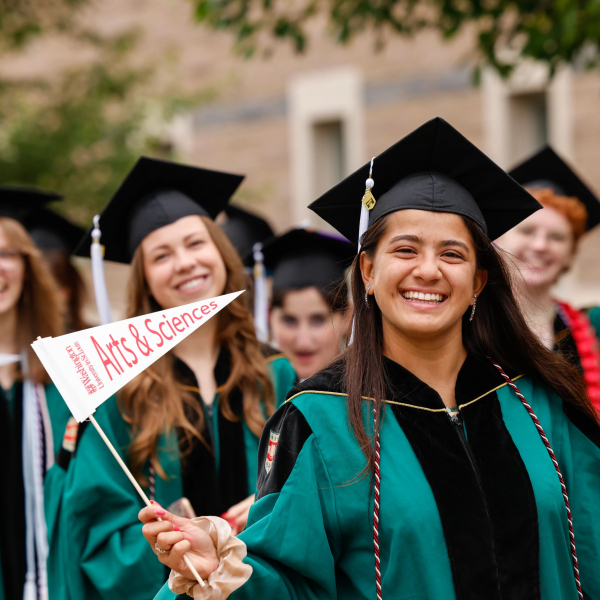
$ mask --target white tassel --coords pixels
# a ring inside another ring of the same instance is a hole
[[[363,235],[367,230],[369,226],[369,212],[363,203],[361,203],[361,209],[359,225],[358,251],[359,255],[361,248],[361,239]]]
[[[365,194],[361,203],[361,209],[359,222],[358,245],[358,249],[357,253],[360,254],[361,248],[361,241],[362,237],[369,227],[369,212],[375,204],[375,200],[370,190],[374,187],[374,181],[372,178],[372,174],[375,157],[371,159],[369,176],[365,183],[366,187]],[[355,325],[355,320],[353,319],[350,338],[349,345],[353,344]],[[365,204],[366,197],[370,198],[369,208],[368,210]]]
[[[254,271],[254,319],[257,338],[260,342],[265,343],[269,342],[268,313],[268,300],[266,272],[263,264],[264,258],[262,251],[262,243],[256,243],[253,247]]]
[[[23,435],[22,439],[23,477],[25,496],[26,526],[25,536],[26,540],[26,577],[23,592],[23,600],[48,600],[47,563],[48,549],[47,529],[44,508],[44,486],[43,481],[48,463],[44,464],[43,458],[49,447],[44,448],[44,440],[50,443],[50,453],[53,454],[53,447],[50,423],[45,423],[44,414],[47,410],[45,393],[42,385],[33,383],[29,378],[27,355],[24,351],[21,356],[21,366],[25,377],[23,383]]]
[[[101,325],[105,325],[113,322],[112,314],[105,278],[103,259],[102,247],[100,243],[101,233],[99,225],[100,216],[96,215],[93,219],[94,228],[91,233],[92,241],[90,255],[91,253],[92,270],[95,298]]]
[[[36,582],[31,580],[30,575],[31,574],[27,574],[27,579],[24,586],[23,593],[23,600],[37,600],[37,587]]]

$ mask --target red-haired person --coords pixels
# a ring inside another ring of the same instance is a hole
[[[580,238],[588,231],[600,223],[600,202],[576,174],[550,147],[546,147],[509,173],[532,194],[543,207],[500,238],[497,243],[508,254],[507,261],[511,268],[516,297],[528,324],[546,347],[560,352],[583,371],[588,394],[595,407],[600,411],[600,355],[597,334],[600,329],[600,309],[592,309],[589,313],[578,310],[565,302],[556,300],[552,295],[552,289],[562,274],[569,270],[574,260]]]

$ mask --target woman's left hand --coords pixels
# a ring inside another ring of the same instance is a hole
[[[249,511],[254,501],[254,496],[253,494],[239,503],[233,506],[226,512],[221,515],[221,518],[227,520],[232,529],[232,533],[236,535],[244,529],[247,523]]]

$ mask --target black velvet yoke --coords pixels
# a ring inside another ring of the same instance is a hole
[[[537,512],[533,490],[525,465],[503,421],[497,394],[490,391],[505,382],[489,361],[469,355],[458,376],[456,388],[456,404],[465,404],[487,393],[485,397],[463,409],[465,440],[459,433],[446,413],[423,411],[416,407],[444,408],[439,394],[398,364],[388,359],[386,364],[394,389],[387,398],[414,405],[410,407],[388,404],[417,456],[434,495],[441,519],[451,564],[457,600],[540,600],[539,543]]]
[[[238,420],[232,421],[226,419],[217,405],[213,406],[217,412],[217,430],[213,436],[218,447],[214,449],[207,427],[202,432],[206,445],[196,440],[190,453],[182,458],[182,473],[183,495],[189,500],[197,515],[220,515],[248,496],[247,471],[248,467],[245,452],[243,420],[242,392],[236,389],[230,394],[229,403]],[[226,350],[221,350],[214,372],[218,389],[226,382],[230,371],[229,356]],[[197,389],[197,382],[193,373],[182,361],[176,359],[176,369],[178,380],[184,384]],[[194,396],[202,403],[199,391],[193,391]]]

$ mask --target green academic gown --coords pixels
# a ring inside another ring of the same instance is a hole
[[[22,599],[26,568],[25,539],[25,499],[23,479],[22,451],[23,413],[23,382],[16,382],[8,392],[0,388],[0,438],[2,442],[0,446],[0,513],[4,515],[0,527],[0,600]],[[45,387],[46,404],[50,418],[51,430],[47,432],[42,426],[42,448],[47,444],[47,436],[52,435],[55,453],[60,445],[60,437],[69,417],[69,411],[53,383]]]
[[[462,407],[458,424],[451,421],[438,394],[403,367],[385,358],[386,368],[394,390],[387,393],[381,432],[381,471],[379,539],[383,598],[402,600],[570,600],[578,599],[572,567],[566,511],[557,474],[533,421],[516,395],[488,360],[469,355],[457,377],[456,400]],[[263,598],[282,600],[376,599],[376,588],[373,531],[373,496],[370,477],[360,476],[367,462],[349,427],[342,377],[330,369],[296,386],[285,405],[272,416],[264,430],[259,453],[257,499],[250,512],[249,525],[240,537],[248,547],[246,562],[254,568],[250,579],[229,597],[236,600]],[[569,493],[584,596],[587,600],[600,600],[600,432],[599,427],[534,379],[522,377],[515,381],[537,415],[556,453]],[[372,428],[372,402],[364,400],[365,423]],[[165,585],[156,599],[167,600],[175,596]]]
[[[141,525],[137,517],[143,502],[95,430],[88,426],[83,429],[80,425],[75,452],[61,452],[61,458],[50,472],[46,490],[48,519],[51,523],[49,575],[50,600],[112,600],[118,598],[146,600],[154,596],[164,581],[166,573],[141,534]],[[164,507],[183,497],[188,498],[197,514],[220,514],[256,491],[256,466],[259,440],[243,421],[231,422],[224,418],[219,408],[219,393],[215,398],[211,416],[201,399],[194,376],[184,363],[176,361],[177,377],[195,396],[202,405],[211,424],[204,436],[210,450],[198,442],[186,457],[180,458],[177,430],[169,432],[159,440],[159,459],[169,479],[165,480],[156,475],[154,489],[146,488],[145,492]],[[115,399],[111,398],[97,410],[95,417],[126,463],[131,430],[122,418]],[[270,378],[274,386],[276,405],[280,405],[295,382],[295,374],[288,360],[281,355],[272,354],[267,358]],[[227,355],[223,351],[214,370],[218,387],[225,382],[229,372]],[[241,416],[241,393],[234,391],[230,396],[230,407]]]

